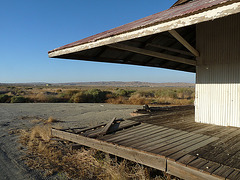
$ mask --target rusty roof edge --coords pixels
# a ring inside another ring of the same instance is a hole
[[[73,44],[71,43],[64,46],[67,46],[69,47],[67,47],[61,46],[63,47],[56,48],[48,52],[50,58],[55,56],[50,55],[54,52],[66,49],[73,48],[78,46],[85,45],[91,43],[92,43],[105,39],[117,36],[124,34],[133,32],[143,28],[152,27],[152,26],[161,24],[174,21],[185,17],[189,17],[193,15],[199,14],[206,11],[213,10],[217,8],[229,5],[240,2],[240,0],[232,0],[230,1],[225,1],[216,5],[210,6],[207,8],[203,8],[198,10],[191,13],[185,14],[181,16],[176,16],[170,19],[164,20],[166,21],[161,21],[150,24],[148,24],[144,26],[139,26],[135,28],[131,29],[127,31],[124,31],[118,34],[114,34],[113,36],[104,37],[96,39],[91,40],[87,42],[80,44],[75,44],[71,46],[69,46],[67,45]],[[166,10],[164,11],[167,11],[174,8],[177,8],[177,6]],[[224,17],[225,16],[215,17],[214,19],[222,17]],[[232,15],[230,14],[232,13],[226,13],[225,15]],[[127,25],[126,23],[125,25],[123,25],[116,28],[118,28]],[[95,36],[100,34],[102,33],[98,33],[98,34],[92,36]],[[147,17],[150,17],[154,15],[151,15]],[[232,14],[236,14],[235,13],[234,11]],[[131,24],[132,22],[131,22],[127,24]],[[107,31],[103,31],[105,32],[109,31],[108,29]],[[236,12],[236,13],[240,13],[238,12]],[[136,21],[132,21],[134,22]],[[204,22],[203,20],[202,22]],[[115,29],[114,27],[113,29]],[[76,42],[78,42],[77,40]]]

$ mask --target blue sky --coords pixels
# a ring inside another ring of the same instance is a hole
[[[134,66],[71,60],[49,59],[47,52],[50,50],[95,34],[133,21],[169,8],[176,0],[166,0],[168,1],[153,0],[149,1],[145,0],[123,0],[119,1],[113,0],[73,0],[69,1],[65,0],[9,0],[0,2],[0,20],[1,24],[0,33],[0,83],[27,82],[77,82],[100,81],[133,81],[156,82],[195,82],[195,74],[177,71],[155,68]]]

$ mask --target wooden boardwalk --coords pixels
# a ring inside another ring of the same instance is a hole
[[[61,138],[94,148],[158,169],[181,178],[188,179],[240,179],[240,128],[215,126],[215,125],[200,124],[193,121],[193,111],[191,110],[182,111],[175,113],[163,113],[160,115],[152,115],[141,117],[136,117],[131,120],[120,121],[116,123],[109,129],[107,134],[96,137],[91,137],[91,134],[95,134],[103,129],[104,125],[88,129],[78,129],[52,130],[53,135]],[[172,119],[178,117],[178,119]]]

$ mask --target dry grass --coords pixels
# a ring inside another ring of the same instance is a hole
[[[133,162],[115,157],[111,157],[107,154],[93,149],[87,149],[82,147],[81,149],[73,149],[70,142],[62,141],[51,140],[51,127],[50,124],[40,125],[34,127],[30,130],[21,130],[20,142],[28,148],[27,155],[23,158],[26,164],[32,169],[36,169],[41,170],[45,172],[45,176],[55,175],[56,176],[60,176],[64,175],[71,179],[81,179],[120,180],[137,179],[141,180],[156,179],[166,179],[160,171],[152,175],[153,170]]]
[[[150,99],[144,97],[139,94],[135,94],[131,96],[128,101],[130,105],[131,104],[136,105],[140,105],[149,104],[150,103]]]
[[[112,104],[128,104],[128,99],[126,97],[120,96],[119,97],[107,99],[106,102]]]
[[[45,121],[45,123],[49,123],[49,124],[58,122],[60,121],[56,119],[51,116],[48,118],[49,119]]]

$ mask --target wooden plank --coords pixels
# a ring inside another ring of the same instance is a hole
[[[222,126],[218,127],[220,126],[216,126],[219,128],[216,130],[211,132],[213,133],[209,134],[211,136],[220,137],[226,134],[226,133],[229,129],[226,127]]]
[[[208,163],[199,168],[199,169],[204,171],[210,174],[211,174],[222,165],[220,164],[215,162],[209,161]]]
[[[150,147],[152,148],[148,150],[152,152],[152,153],[156,153],[158,154],[164,151],[169,150],[171,151],[176,148],[186,148],[184,147],[188,146],[189,142],[192,142],[197,139],[202,138],[202,135],[196,134],[186,134],[189,136],[185,137],[177,137],[173,139],[170,140],[168,144],[159,146],[160,147],[154,146],[156,147]]]
[[[211,139],[207,136],[200,136],[197,138],[195,138],[191,140],[181,144],[180,145],[164,151],[157,152],[155,153],[159,153],[165,156],[169,156],[174,160],[176,160],[180,158],[186,154],[184,150],[188,148],[194,149],[192,147],[194,146],[196,148],[202,147],[198,145],[200,143],[206,140]],[[176,158],[174,157],[179,155],[177,154],[179,154],[182,153],[180,157]]]
[[[189,146],[179,151],[176,150],[180,150],[179,149],[177,148],[173,151],[172,152],[166,152],[162,153],[161,151],[161,154],[165,155],[165,154],[171,159],[176,160],[187,154],[192,151],[204,146],[218,139],[219,138],[211,137],[207,139],[203,138],[200,138],[196,141],[194,141],[194,144],[189,145],[191,146],[186,145]],[[173,152],[174,152],[174,151],[178,152],[172,153]]]
[[[165,136],[172,132],[172,130],[168,129],[164,129],[162,130],[156,134],[153,135],[153,138],[157,136]],[[123,142],[122,141],[118,141],[122,143],[128,144],[126,143],[130,141],[127,139],[123,139]],[[143,136],[146,137],[144,136],[148,136],[148,135],[146,132]],[[132,142],[130,142],[131,146],[132,144]],[[137,135],[133,136],[136,137],[136,136]],[[149,138],[148,139],[149,141]]]
[[[175,162],[180,163],[186,165],[193,161],[194,160],[198,158],[196,156],[192,156],[192,155],[187,154],[181,158],[177,161]]]
[[[212,125],[208,124],[210,125],[208,125],[205,127],[198,130],[192,131],[190,132],[195,133],[200,133],[198,134],[203,133],[204,135],[204,132],[215,130],[217,129],[216,126]]]
[[[235,138],[235,137],[240,135],[240,129],[239,129],[235,131],[233,131],[233,132],[228,134],[227,136],[223,137],[218,141],[215,143],[213,144],[216,146],[220,144],[228,142],[232,139]]]
[[[224,179],[231,174],[234,170],[233,168],[223,165],[222,165],[211,174],[217,177],[223,177]]]
[[[86,137],[79,135],[53,129],[52,130],[52,135],[57,137],[71,141],[82,145],[90,147],[115,155],[144,165],[164,171],[166,171],[166,159],[160,155],[156,155],[137,150],[132,148],[114,144],[112,143],[106,142],[96,139]]]
[[[126,137],[131,136],[129,135],[136,134],[138,132],[143,132],[149,129],[152,129],[152,126],[150,125],[140,125],[138,126],[134,126],[136,127],[129,128],[125,130],[116,132],[117,133],[107,135],[99,138],[99,139],[107,141],[114,141],[114,140],[122,138],[123,140]],[[164,131],[164,128],[163,129]]]
[[[127,122],[120,123],[118,129],[117,127],[117,131],[121,130],[125,128],[128,128],[132,126],[136,126],[140,124],[139,122],[133,121],[125,121]],[[98,129],[86,131],[87,132],[82,133],[82,135],[87,136],[91,134],[97,133],[101,131],[102,128],[98,128]],[[114,129],[109,129],[108,133],[112,133],[112,132],[116,131],[115,127]]]
[[[104,123],[93,127],[79,128],[75,128],[61,129],[59,130],[67,131],[68,133],[68,131],[73,129],[74,130],[74,134],[75,132],[76,134],[86,132],[86,131],[98,128],[100,128],[106,125],[106,123]]]
[[[231,128],[231,131],[228,130],[228,128],[226,128],[227,130],[222,133],[218,134],[219,140],[213,142],[207,146],[205,146],[196,150],[190,153],[193,155],[198,154],[199,154],[199,156],[209,160],[221,163],[225,163],[226,161],[224,158],[223,160],[220,158],[215,158],[215,157],[224,152],[224,151],[238,142],[238,138],[235,136],[239,135],[240,130],[238,132]],[[228,158],[229,160],[229,155]]]
[[[148,129],[142,129],[141,131],[137,131],[132,133],[128,135],[123,136],[125,137],[114,138],[116,139],[106,140],[108,141],[115,142],[113,143],[118,143],[132,141],[135,139],[141,138],[151,134],[148,133],[156,132],[161,131],[163,132],[167,130],[165,129],[161,129],[149,127]]]
[[[124,139],[120,138],[122,139],[117,139],[111,142],[118,143],[119,143],[123,145],[124,144],[125,146],[132,145],[136,143],[141,142],[145,139],[147,138],[148,139],[152,137],[155,137],[156,135],[156,133],[162,133],[162,134],[166,132],[168,130],[166,129],[149,129],[148,131],[136,132],[136,133],[129,136],[126,136]]]
[[[195,123],[191,126],[186,127],[183,129],[182,130],[190,132],[193,132],[201,129],[207,126],[208,125],[199,125]]]
[[[114,118],[113,120],[109,122],[106,126],[100,129],[100,128],[98,129],[94,132],[90,132],[90,134],[88,133],[89,134],[84,133],[85,136],[92,137],[96,137],[105,135],[107,133],[111,133],[122,130],[122,129],[126,129],[131,127],[134,126],[140,125],[140,122],[128,121],[125,123],[119,123],[121,122],[113,124],[112,124],[115,120]]]
[[[240,171],[235,169],[226,179],[233,180],[239,180],[240,176]]]
[[[172,122],[164,123],[164,127],[165,126],[176,129],[180,130],[184,130],[183,131],[187,128],[195,126],[194,123],[188,121],[186,122]]]
[[[113,118],[113,119],[106,124],[107,125],[103,127],[99,132],[93,133],[88,135],[88,137],[95,137],[106,134],[110,127],[116,119],[116,117]]]
[[[179,57],[170,55],[157,52],[141,48],[131,46],[123,44],[121,44],[117,43],[119,44],[114,44],[108,45],[109,47],[117,49],[123,50],[140,54],[157,58],[164,59],[176,62],[178,62],[190,65],[196,66],[196,61],[194,60]]]
[[[194,55],[197,57],[199,57],[199,52],[186,41],[176,30],[169,30],[168,32],[175,38],[185,47]]]
[[[200,158],[197,159],[189,163],[187,166],[195,169],[198,170],[203,166],[207,164],[209,162],[207,160]]]
[[[169,128],[168,133],[167,133],[160,135],[155,136],[155,137],[148,140],[140,143],[138,144],[133,145],[133,147],[147,151],[148,151],[148,148],[155,146],[153,145],[164,143],[162,142],[167,141],[173,138],[176,134],[180,136],[184,134],[186,134],[186,132],[182,131],[175,130],[171,129],[170,130]]]
[[[239,142],[235,143],[234,144],[227,147],[221,148],[223,150],[219,151],[216,151],[215,156],[213,157],[210,156],[211,154],[205,156],[209,157],[212,161],[219,162],[226,165],[235,167],[235,162],[237,162],[239,161],[231,162],[234,158],[235,154],[239,151],[240,151],[240,144],[239,139],[235,140]],[[231,159],[230,161],[228,160]]]
[[[172,136],[173,130],[169,129],[163,132],[159,132],[150,136],[147,135],[139,141],[135,142],[129,142],[131,141],[125,142],[124,141],[124,145],[133,147],[139,149],[143,149],[143,147],[148,147],[152,145],[158,141],[158,139],[165,139],[165,137],[169,137]]]
[[[167,160],[167,173],[168,173],[177,177],[188,180],[219,180],[219,178],[213,176],[206,173],[204,173],[198,170],[196,170],[192,168],[187,167],[173,161],[169,160]]]
[[[88,127],[80,130],[81,131],[76,131],[77,134],[83,133],[90,130],[100,128],[105,126],[107,124],[105,123],[92,127]],[[132,123],[136,121],[125,120],[121,123],[123,124],[128,123]],[[69,130],[67,129],[59,129],[62,130]],[[75,129],[75,128],[71,128],[71,129]],[[76,129],[80,129],[78,128],[76,128]]]

